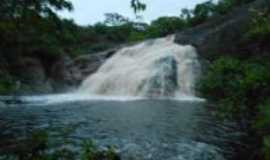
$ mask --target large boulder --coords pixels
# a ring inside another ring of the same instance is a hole
[[[54,92],[63,92],[72,89],[76,88],[81,84],[82,80],[83,80],[91,74],[97,71],[98,68],[103,64],[105,60],[114,54],[118,49],[119,48],[115,48],[113,49],[108,50],[101,52],[95,53],[91,53],[79,56],[75,58],[71,58],[71,57],[65,54],[58,56],[54,61],[51,66],[44,66],[48,69],[47,78],[49,79],[52,86]]]
[[[47,93],[52,92],[52,88],[50,83],[48,81],[45,69],[39,59],[31,57],[22,57],[19,62],[10,65],[12,75],[16,76],[17,80],[14,83],[14,89],[16,93],[24,94],[39,93]]]
[[[246,32],[252,20],[252,16],[250,11],[255,9],[260,10],[270,4],[265,0],[257,0],[251,3],[235,9],[228,14],[223,16],[219,16],[212,19],[203,24],[176,34],[176,38],[175,41],[180,44],[190,44],[196,47],[200,55],[207,58],[217,56],[223,54],[247,54],[246,49],[246,45],[242,43]]]
[[[48,76],[53,87],[55,92],[60,92],[67,89],[71,86],[75,85],[76,84],[74,80],[74,78],[69,68],[69,67],[73,62],[72,58],[67,55],[63,54],[65,55],[61,55],[54,64],[50,67],[50,71]]]
[[[68,65],[67,69],[70,74],[70,79],[77,85],[79,85],[82,81],[83,80],[90,75],[96,72],[101,65],[119,49],[120,48],[116,48],[108,50],[101,52],[83,55],[76,58]]]
[[[176,88],[178,88],[177,79],[177,74],[178,76],[177,69],[177,62],[174,57],[175,56],[167,56],[165,57],[160,59],[154,64],[153,68],[153,72],[151,76],[147,80],[143,81],[142,86],[141,84],[140,90],[147,96],[153,97],[160,96],[172,96],[174,93]]]

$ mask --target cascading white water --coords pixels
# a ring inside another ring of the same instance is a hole
[[[194,96],[194,84],[200,72],[200,65],[197,58],[196,48],[186,44],[185,46],[174,43],[174,36],[167,36],[169,37],[152,40],[148,40],[130,47],[124,47],[102,65],[97,72],[91,75],[84,80],[78,91],[79,93],[92,95],[115,96],[125,96],[148,97],[165,97]]]

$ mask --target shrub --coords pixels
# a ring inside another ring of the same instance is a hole
[[[113,148],[114,147],[109,147],[108,150],[104,151],[99,151],[93,141],[84,141],[82,145],[82,149],[81,160],[104,160],[102,159],[111,160],[120,160],[120,157],[118,156]]]
[[[258,132],[259,136],[262,137],[262,151],[261,151],[265,160],[270,160],[270,96],[264,103],[260,105],[260,111],[257,117],[254,127]]]
[[[7,75],[1,75],[0,73],[0,94],[5,94],[9,93],[13,91],[15,87],[14,86],[12,83],[12,79]]]
[[[270,8],[268,7],[261,11],[254,10],[250,13],[252,13],[254,18],[250,26],[246,36],[248,40],[252,41],[256,41],[262,43],[267,43],[270,39]]]
[[[212,101],[218,102],[219,108],[228,115],[235,117],[240,117],[245,116],[251,113],[256,110],[256,106],[264,100],[270,93],[270,75],[269,70],[270,66],[269,63],[264,60],[251,60],[240,60],[236,58],[226,57],[221,57],[213,62],[209,67],[207,73],[203,76],[199,85],[199,90],[201,91],[202,95]]]

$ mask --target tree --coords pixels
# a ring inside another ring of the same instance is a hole
[[[65,9],[72,10],[73,8],[71,2],[64,0],[19,0],[21,1],[15,0],[3,0],[0,5],[1,17],[2,18],[17,18],[15,19],[21,18],[25,18],[25,16],[34,15],[42,17],[55,16],[56,16],[56,11]]]
[[[135,14],[136,13],[140,11],[144,11],[146,8],[146,4],[143,3],[139,0],[131,0],[131,6],[134,10]]]
[[[169,34],[172,34],[185,28],[186,28],[186,24],[185,20],[179,17],[161,17],[156,20],[153,21],[147,31],[148,37],[154,38],[155,37],[160,37],[165,36]]]
[[[71,29],[63,27],[68,23],[63,21],[57,16],[56,11],[65,9],[70,10],[74,9],[69,1],[63,0],[19,0],[3,0],[0,5],[0,31],[1,33],[0,38],[4,38],[6,40],[0,42],[1,55],[5,57],[13,57],[12,60],[14,60],[18,55],[29,54],[36,52],[39,50],[44,50],[44,52],[59,52],[61,49],[61,40],[66,40],[72,37],[64,35]],[[75,24],[68,22],[71,24],[75,27]]]
[[[214,14],[215,6],[215,5],[212,1],[209,1],[196,5],[193,11],[193,18],[191,19],[191,23],[192,25],[196,25],[200,24],[204,22],[210,17]]]
[[[119,26],[124,24],[129,23],[129,19],[117,13],[106,13],[105,15],[105,19],[104,23],[107,25],[112,26]]]

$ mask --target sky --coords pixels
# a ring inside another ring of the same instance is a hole
[[[75,9],[71,12],[64,11],[59,13],[61,17],[72,19],[78,24],[82,25],[86,25],[93,24],[97,22],[100,22],[104,20],[104,13],[118,13],[125,16],[132,20],[135,20],[135,16],[133,11],[130,7],[130,0],[69,0],[73,3],[74,8]],[[140,0],[147,4],[147,10],[141,13],[144,22],[149,22],[161,16],[179,16],[182,8],[193,8],[196,4],[206,1],[204,0]]]

